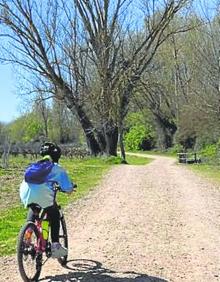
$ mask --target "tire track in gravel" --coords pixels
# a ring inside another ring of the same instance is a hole
[[[173,159],[166,157],[153,157],[156,159],[146,166],[135,166],[127,165],[115,166],[106,176],[98,188],[92,192],[85,198],[69,206],[66,210],[66,216],[68,224],[69,242],[70,247],[67,268],[63,268],[54,260],[49,260],[43,268],[40,281],[49,282],[57,281],[108,282],[146,282],[150,281],[161,282],[177,282],[181,281],[194,282],[220,281],[220,192],[219,187],[200,178],[181,165],[176,165]],[[14,257],[0,258],[0,265],[1,281],[21,281],[16,268],[16,261]]]

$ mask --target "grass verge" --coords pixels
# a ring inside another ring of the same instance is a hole
[[[0,197],[0,256],[10,255],[16,252],[16,244],[17,236],[21,227],[25,220],[27,212],[20,203],[18,196],[19,192],[19,184],[22,178],[24,168],[28,163],[30,161],[17,159],[14,166],[12,161],[10,170],[6,170],[0,169],[0,179],[4,179],[1,184]],[[85,196],[90,191],[99,183],[103,176],[113,165],[122,163],[120,157],[112,157],[110,158],[92,158],[80,160],[81,159],[62,159],[61,164],[68,172],[74,181],[78,186],[77,192],[69,196],[59,193],[58,197],[58,201],[64,208],[69,202],[74,201]],[[131,156],[127,157],[128,164],[137,165],[149,164],[150,160],[146,158]],[[2,203],[8,203],[6,205]]]
[[[177,157],[177,153],[175,153],[168,151],[160,151],[154,150],[148,151],[138,150],[136,151],[128,151],[131,153],[135,153],[142,154],[147,156],[148,155],[155,156],[153,155],[158,156],[172,157],[176,158]]]
[[[219,184],[220,184],[220,172],[219,174],[220,167],[218,166],[211,165],[205,164],[195,164],[187,166],[188,167],[195,172],[201,176],[206,178]]]

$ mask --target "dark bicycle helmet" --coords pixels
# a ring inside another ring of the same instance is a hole
[[[48,155],[52,158],[53,162],[58,162],[59,159],[61,155],[61,150],[59,146],[51,142],[44,142],[46,143],[42,144],[40,151],[40,155],[44,157],[44,156]]]

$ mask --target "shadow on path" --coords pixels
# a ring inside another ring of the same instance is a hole
[[[99,262],[91,260],[80,259],[78,260],[72,260],[68,262],[65,268],[71,271],[67,274],[51,276],[46,276],[38,281],[53,282],[93,282],[101,282],[99,281],[108,282],[168,282],[167,280],[134,272],[118,272],[102,267],[102,264]]]

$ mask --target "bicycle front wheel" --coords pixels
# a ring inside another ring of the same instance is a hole
[[[18,237],[17,248],[17,258],[19,271],[22,278],[25,282],[37,281],[40,275],[42,266],[42,254],[37,252],[36,249],[39,236],[39,234],[38,230],[36,226],[33,222],[27,222],[21,229]]]
[[[59,237],[59,241],[63,247],[67,248],[68,250],[68,240],[67,229],[65,219],[63,215],[62,215],[60,219],[60,228]],[[67,256],[68,258],[67,254],[66,256],[59,258],[58,261],[61,265],[66,265],[67,261]]]

